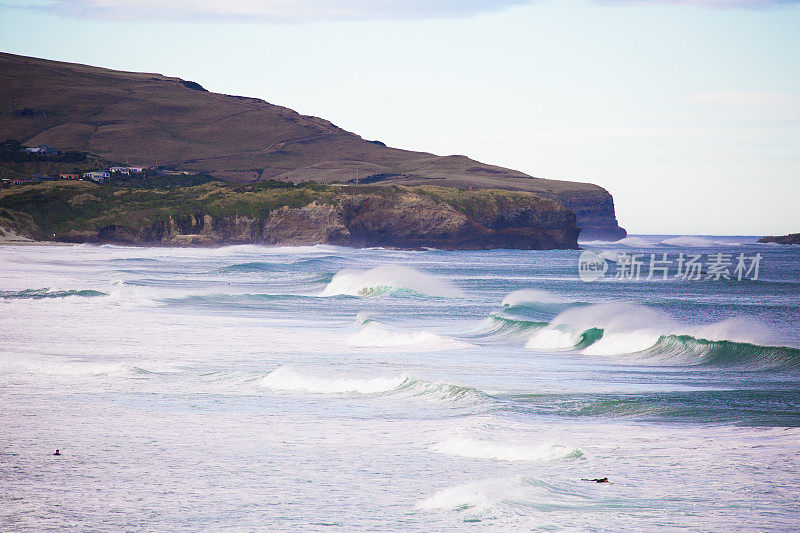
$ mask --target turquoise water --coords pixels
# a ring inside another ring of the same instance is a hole
[[[328,247],[269,248],[255,246],[197,249],[60,246],[0,247],[0,531],[193,531],[204,530],[327,531],[702,530],[790,530],[800,528],[798,468],[800,447],[800,246],[755,245],[753,238],[638,236],[618,243],[584,243],[584,247],[611,261],[608,276],[586,284],[578,278],[579,251],[401,251]],[[758,279],[684,280],[669,271],[668,279],[614,279],[622,254],[663,255],[762,254]],[[607,476],[611,485],[582,481]]]

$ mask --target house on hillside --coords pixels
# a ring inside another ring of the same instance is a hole
[[[78,180],[80,179],[80,175],[76,173],[63,173],[59,175],[59,178],[63,180]]]
[[[102,182],[110,178],[110,172],[106,171],[95,171],[91,172],[83,173],[83,178],[91,180],[97,182]]]
[[[128,175],[136,173],[140,173],[144,171],[144,167],[117,166],[109,168],[110,173]]]
[[[58,155],[59,151],[53,148],[48,145],[40,145],[36,147],[26,147],[21,151],[31,154],[41,156],[51,156]]]

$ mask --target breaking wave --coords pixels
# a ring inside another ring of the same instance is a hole
[[[550,461],[583,457],[583,452],[579,449],[566,446],[561,444],[545,443],[536,445],[524,444],[518,444],[469,438],[450,438],[434,445],[431,449],[436,452],[470,458],[506,461]]]
[[[367,394],[373,394],[389,392],[401,386],[408,378],[404,376],[365,378],[333,377],[317,376],[302,373],[290,366],[284,365],[271,372],[261,379],[261,384],[270,390],[285,391],[297,391],[324,394],[344,394],[348,393]]]
[[[526,344],[526,348],[537,350],[554,350],[558,351],[569,350],[579,350],[584,349],[597,342],[603,335],[603,330],[598,328],[591,328],[579,333],[575,333],[555,328],[546,327],[540,329],[529,338]]]
[[[358,313],[357,313],[353,323],[358,326],[363,326],[369,323],[378,322],[376,318],[370,315],[369,313],[363,311]]]
[[[150,375],[161,373],[171,373],[179,371],[174,367],[158,363],[139,363],[135,365],[127,363],[112,363],[50,357],[32,359],[26,356],[5,355],[0,361],[0,372],[17,372],[57,376],[78,377],[82,376],[109,377],[146,377]]]
[[[719,366],[745,366],[757,368],[800,368],[800,349],[791,347],[773,346],[723,340],[712,341],[687,335],[669,335],[659,337],[656,343],[642,352],[645,357],[660,360],[680,361],[686,364],[701,364]]]
[[[706,238],[694,236],[680,236],[666,239],[661,241],[661,244],[673,246],[690,247],[710,247],[725,246],[728,244],[715,241]]]
[[[300,372],[290,365],[283,365],[262,378],[259,383],[266,388],[274,391],[295,392],[336,395],[348,394],[369,395],[382,395],[426,399],[448,404],[476,403],[490,399],[488,395],[476,389],[439,382],[433,382],[402,374],[397,376],[375,377],[370,378],[314,375]]]
[[[421,272],[409,267],[396,265],[384,265],[368,270],[343,270],[336,274],[320,295],[325,296],[347,295],[363,297],[406,294],[407,295],[421,295],[437,297],[462,297],[464,292],[446,280]]]
[[[514,339],[524,339],[528,337],[532,331],[543,328],[547,326],[547,322],[531,321],[507,317],[495,314],[491,314],[480,326],[478,332],[472,336],[475,338],[481,338],[496,337]]]
[[[533,311],[554,314],[558,313],[573,305],[583,305],[583,302],[577,302],[566,299],[559,295],[542,290],[527,290],[519,290],[509,293],[503,300],[501,304],[504,309],[513,312],[518,312]]]
[[[767,328],[748,322],[734,319],[699,327],[682,326],[667,314],[640,305],[609,303],[570,309],[560,314],[544,327],[535,329],[526,342],[527,349],[539,351],[579,351],[582,355],[612,357],[617,361],[688,366],[700,365],[721,366],[739,366],[755,369],[800,368],[800,348],[776,345],[771,339],[772,335]]]
[[[478,522],[483,520],[504,519],[522,519],[532,510],[551,512],[555,510],[577,510],[595,507],[597,503],[585,486],[575,487],[564,485],[558,486],[537,479],[521,476],[506,478],[489,479],[448,487],[419,502],[415,507],[420,510],[437,511],[451,511],[459,514],[465,522]],[[528,524],[524,528],[530,530],[532,525]]]
[[[453,338],[439,335],[425,330],[405,331],[393,330],[374,320],[365,319],[359,332],[348,337],[347,341],[350,346],[380,348],[397,348],[412,349],[420,351],[451,349],[470,347],[471,345]]]

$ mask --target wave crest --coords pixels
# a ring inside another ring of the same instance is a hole
[[[476,338],[483,338],[496,337],[516,339],[522,339],[527,338],[533,331],[547,326],[547,322],[541,322],[518,319],[503,316],[495,314],[491,314],[479,327],[478,332],[473,336]]]
[[[357,270],[349,269],[343,270],[336,274],[322,292],[321,296],[349,295],[354,296],[379,296],[404,293],[446,298],[463,296],[463,292],[448,281],[406,266],[392,265],[384,265],[368,270]]]
[[[372,377],[368,378],[312,375],[300,372],[290,365],[284,365],[264,376],[260,381],[261,385],[271,390],[305,392],[320,394],[330,394],[387,395],[409,398],[420,398],[446,404],[476,403],[488,399],[488,395],[474,388],[459,386],[441,382],[432,382],[403,374],[396,376]]]

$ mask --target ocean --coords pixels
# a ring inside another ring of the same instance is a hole
[[[309,247],[148,248],[95,246],[0,246],[0,531],[623,531],[627,530],[784,531],[800,530],[800,246],[758,245],[752,237],[643,236],[612,243],[584,242],[585,251],[410,251]]]

